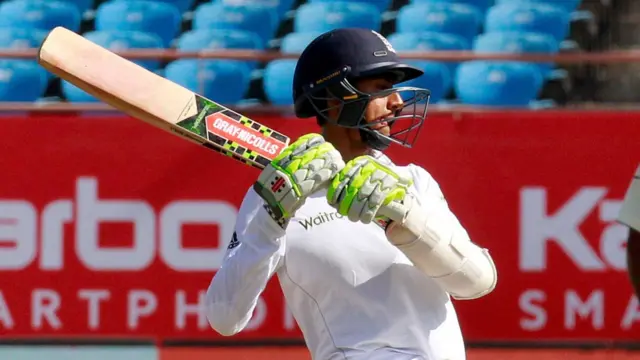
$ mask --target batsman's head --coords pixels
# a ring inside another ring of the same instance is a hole
[[[409,147],[414,143],[426,116],[430,94],[429,90],[406,86],[398,87],[397,84],[419,77],[423,74],[421,70],[400,61],[390,43],[381,35],[369,29],[346,28],[333,30],[321,35],[309,44],[298,59],[293,82],[293,97],[296,115],[303,118],[317,117],[320,125],[330,124],[357,130],[361,141],[368,147],[379,150],[384,150],[393,142]]]

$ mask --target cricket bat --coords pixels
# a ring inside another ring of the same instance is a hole
[[[39,49],[37,57],[39,64],[52,73],[69,82],[100,100],[125,113],[149,124],[263,170],[290,142],[288,137],[187,89],[132,62],[64,27],[55,27],[45,38]]]

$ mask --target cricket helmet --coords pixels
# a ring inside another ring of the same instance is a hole
[[[301,118],[318,117],[322,123],[330,122],[340,126],[359,129],[363,141],[372,148],[383,151],[393,142],[410,148],[415,141],[425,119],[430,95],[430,90],[406,86],[398,87],[394,85],[422,76],[423,71],[406,63],[401,62],[391,44],[380,34],[370,29],[352,28],[341,28],[324,33],[312,41],[304,50],[298,59],[293,80],[293,99],[296,116]],[[376,98],[389,96],[394,93],[400,94],[403,100],[403,107],[395,112],[394,116],[367,123],[364,118],[366,108],[370,101]],[[394,84],[393,88],[373,93],[366,93],[359,90],[353,85],[356,80],[381,76],[387,78]],[[379,122],[386,122],[391,127],[391,132],[388,136],[374,129]],[[337,117],[331,118],[327,115],[332,109],[337,111]],[[339,105],[328,106],[330,101]]]

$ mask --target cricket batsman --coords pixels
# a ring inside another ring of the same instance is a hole
[[[396,165],[382,152],[392,144],[411,147],[426,117],[429,90],[395,85],[422,76],[422,71],[400,61],[390,43],[381,35],[371,30],[347,28],[334,30],[320,36],[310,43],[298,59],[293,82],[293,96],[297,117],[316,118],[321,131],[299,137],[263,170],[247,193],[240,208],[234,233],[222,264],[210,283],[206,298],[207,317],[212,328],[224,336],[233,336],[245,328],[268,281],[276,273],[288,305],[303,334],[313,360],[351,359],[356,360],[465,360],[463,337],[451,299],[476,299],[491,293],[497,282],[496,267],[487,250],[475,244],[449,207],[438,184],[427,170],[414,164]]]
[[[627,246],[627,259],[628,273],[633,287],[637,296],[640,298],[640,165],[638,167],[625,196],[618,218],[619,222],[629,227],[629,234]]]

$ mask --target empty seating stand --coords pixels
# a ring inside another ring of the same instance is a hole
[[[49,30],[56,26],[65,26],[104,46],[115,50],[161,48],[192,52],[230,49],[277,50],[287,53],[298,53],[320,34],[338,27],[364,27],[383,33],[398,52],[418,51],[425,52],[466,50],[481,53],[508,52],[522,54],[536,53],[557,54],[564,49],[581,6],[580,0],[231,0],[6,0],[0,2],[0,49],[36,48]],[[432,92],[431,102],[491,106],[525,107],[538,100],[546,84],[557,79],[562,70],[552,63],[481,61],[452,62],[412,60],[426,75],[405,84],[429,88]],[[250,99],[261,102],[288,106],[292,104],[291,89],[296,60],[290,59],[267,62],[246,60],[212,59],[179,59],[175,60],[141,60],[136,62],[204,95],[234,105]],[[96,101],[91,96],[43,71],[33,60],[0,59],[1,101],[36,100],[52,96],[75,102]]]

